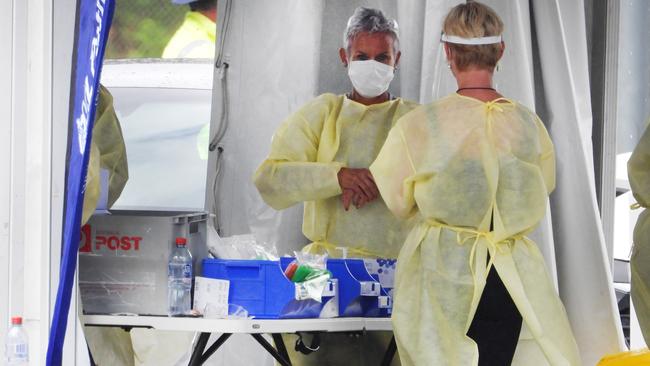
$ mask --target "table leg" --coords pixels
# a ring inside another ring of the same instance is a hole
[[[250,335],[270,354],[283,366],[291,366],[290,360],[286,359],[280,355],[276,349],[260,334],[254,333]]]
[[[189,366],[199,366],[202,364],[202,360],[201,360],[203,352],[210,337],[210,333],[202,332],[195,346],[190,359]]]
[[[230,333],[224,333],[205,351],[201,357],[201,359],[200,363],[202,364],[206,362],[226,341],[232,334]]]
[[[284,358],[290,362],[290,358],[287,351],[286,346],[283,339],[281,334],[277,333],[273,333],[272,336],[274,342],[277,350],[280,355]]]
[[[394,336],[393,336],[386,351],[384,358],[381,364],[381,366],[389,366],[391,363],[394,357],[397,350],[396,341]]]

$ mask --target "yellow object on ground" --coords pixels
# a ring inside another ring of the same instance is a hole
[[[647,348],[643,350],[633,351],[616,354],[607,356],[600,360],[597,366],[633,366],[650,365],[650,352]]]
[[[329,251],[332,256],[341,256],[335,248],[343,246],[351,248],[347,255],[351,257],[370,257],[395,258],[406,234],[405,225],[391,214],[382,200],[378,199],[358,210],[352,207],[346,212],[341,202],[341,189],[339,185],[337,174],[342,167],[355,168],[368,168],[377,155],[389,131],[397,119],[414,108],[416,104],[399,99],[368,106],[355,102],[342,95],[323,94],[307,104],[287,119],[274,135],[269,156],[260,166],[254,176],[254,182],[264,201],[272,207],[279,210],[304,202],[303,234],[314,243],[312,249]]]
[[[96,116],[92,132],[91,148],[86,179],[86,189],[84,197],[82,220],[82,225],[86,223],[97,207],[101,189],[100,170],[108,170],[108,207],[112,206],[119,197],[128,179],[128,165],[125,145],[120,124],[113,107],[113,98],[106,88],[100,85]]]
[[[555,165],[553,145],[544,126],[537,116],[521,105],[505,99],[485,103],[473,98],[453,94],[436,102],[419,108],[398,121],[390,133],[377,159],[370,168],[387,206],[398,216],[407,217],[419,211],[423,219],[410,233],[398,257],[393,315],[393,324],[402,365],[477,365],[479,356],[475,342],[466,335],[479,302],[490,266],[494,266],[522,316],[539,349],[532,350],[526,364],[580,365],[578,349],[564,308],[545,267],[544,260],[535,243],[526,237],[544,217],[548,195],[555,187]]]
[[[196,11],[191,11],[186,14],[184,22],[182,24],[172,37],[163,51],[162,58],[215,58],[215,52],[216,28],[216,23],[206,16]]]
[[[650,127],[646,129],[628,162],[628,178],[635,198],[639,206],[645,209],[639,216],[634,229],[633,240],[634,245],[630,262],[631,268],[631,296],[642,333],[646,343],[650,341],[650,211],[646,209],[650,207]]]

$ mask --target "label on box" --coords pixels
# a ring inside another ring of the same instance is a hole
[[[229,281],[202,277],[195,277],[194,302],[194,309],[207,317],[214,318],[228,318]]]
[[[381,288],[379,283],[372,281],[361,281],[360,284],[361,289],[360,287],[361,296],[379,296],[380,294],[380,288]]]
[[[378,299],[378,306],[381,310],[382,309],[392,308],[392,304],[391,299],[389,296],[379,296]]]
[[[364,259],[364,263],[369,274],[377,276],[382,287],[385,288],[394,288],[394,280],[396,265],[396,259]]]

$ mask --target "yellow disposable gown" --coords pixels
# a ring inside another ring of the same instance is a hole
[[[186,14],[184,21],[169,41],[162,54],[162,58],[215,58],[216,23],[209,18],[199,12],[191,11]]]
[[[84,199],[82,219],[82,225],[86,223],[95,210],[99,201],[101,180],[100,175],[101,170],[108,170],[108,207],[112,206],[119,197],[128,179],[128,165],[125,145],[119,121],[115,113],[112,96],[106,88],[100,85],[95,121],[92,132],[91,148],[86,179],[86,189]]]
[[[368,106],[353,101],[344,96],[324,94],[311,101],[290,117],[278,130],[273,138],[270,154],[255,173],[254,182],[262,197],[270,206],[279,210],[304,202],[303,234],[313,243],[304,250],[317,251],[327,251],[333,258],[342,255],[336,247],[349,247],[348,257],[373,257],[392,258],[396,257],[407,233],[406,224],[394,217],[380,198],[358,210],[352,207],[346,212],[341,203],[341,191],[336,173],[343,167],[354,168],[368,168],[376,157],[389,131],[399,117],[415,108],[416,104],[399,99]],[[308,356],[293,351],[295,336],[284,336],[293,365],[345,365],[372,366],[380,364],[385,350],[391,337],[390,333],[368,334],[360,338],[345,334],[327,333],[321,335],[321,350]]]
[[[309,247],[314,250],[327,249],[333,257],[341,254],[334,248],[344,246],[350,248],[349,257],[369,257],[396,258],[406,233],[405,225],[394,217],[380,198],[359,209],[353,208],[346,212],[341,202],[341,191],[336,173],[343,167],[354,168],[368,168],[377,155],[389,131],[397,119],[414,108],[416,104],[399,99],[395,99],[379,104],[367,106],[335,94],[323,94],[307,104],[289,118],[278,130],[273,138],[270,154],[255,173],[254,182],[265,202],[275,209],[283,209],[304,201],[303,234],[314,243]]]
[[[86,223],[97,207],[101,189],[100,174],[101,170],[108,170],[108,207],[112,206],[119,197],[128,179],[128,166],[125,145],[120,125],[113,106],[113,98],[107,89],[100,85],[95,120],[92,132],[91,149],[88,166],[82,216],[82,225]],[[133,365],[133,350],[129,333],[121,329],[90,327],[84,327],[85,337],[96,364]]]
[[[635,199],[640,207],[646,208],[639,216],[634,229],[633,240],[634,245],[631,258],[631,296],[643,335],[646,343],[650,343],[650,210],[646,210],[650,205],[650,127],[646,129],[628,162],[628,177]]]
[[[555,186],[554,153],[552,142],[539,118],[523,106],[505,99],[486,103],[456,94],[419,108],[399,120],[390,133],[377,159],[370,168],[386,204],[397,216],[406,217],[419,211],[423,219],[411,231],[398,257],[393,323],[402,365],[433,365],[466,366],[477,365],[479,354],[475,342],[466,335],[481,296],[490,266],[494,266],[517,306],[527,327],[538,343],[540,359],[528,359],[526,365],[580,365],[578,349],[563,306],[547,272],[543,258],[535,243],[526,237],[544,216],[548,196]]]

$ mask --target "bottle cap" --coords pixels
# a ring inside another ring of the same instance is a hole
[[[12,317],[11,320],[12,325],[22,325],[22,317]]]
[[[177,237],[176,240],[176,244],[179,245],[186,245],[187,241],[186,242],[186,238],[182,237]]]

